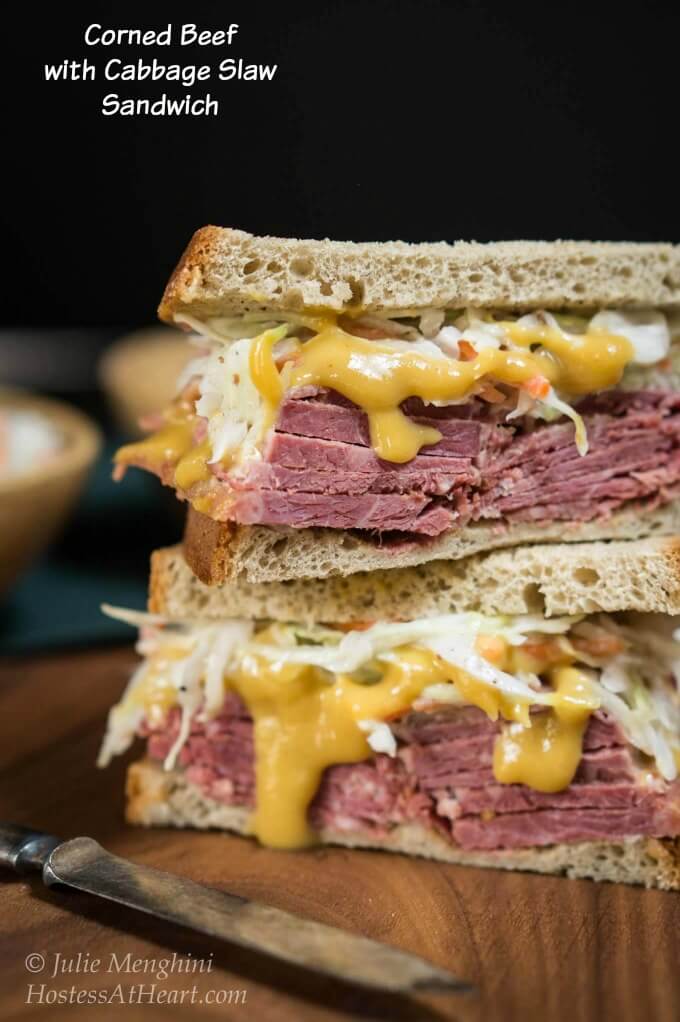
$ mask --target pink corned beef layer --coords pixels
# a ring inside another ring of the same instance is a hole
[[[560,842],[618,838],[640,835],[656,837],[680,835],[680,784],[651,778],[634,763],[632,751],[619,729],[604,713],[594,714],[584,738],[583,755],[576,777],[568,789],[551,795],[520,785],[499,785],[492,775],[492,749],[500,726],[475,707],[446,707],[428,712],[412,712],[392,724],[400,747],[395,759],[379,753],[361,764],[337,765],[327,769],[308,815],[313,826],[341,831],[383,834],[396,824],[417,821],[466,849],[491,849],[542,846]],[[206,795],[226,804],[253,806],[255,796],[252,723],[241,700],[230,694],[220,715],[209,722],[195,720],[179,760],[189,779]],[[179,711],[174,710],[161,729],[141,729],[148,738],[148,754],[152,759],[164,760],[178,733]]]
[[[240,523],[371,530],[433,536],[478,520],[584,521],[608,515],[630,500],[658,504],[670,499],[680,483],[680,394],[646,391],[634,393],[606,392],[581,403],[589,440],[589,453],[582,458],[575,448],[573,423],[564,419],[553,425],[527,418],[508,423],[501,421],[502,412],[478,400],[445,408],[427,407],[412,399],[403,406],[414,421],[437,428],[443,437],[405,465],[380,461],[370,447],[366,415],[337,394],[307,389],[285,397],[262,460],[230,473],[215,466],[216,477],[231,491],[227,516]]]

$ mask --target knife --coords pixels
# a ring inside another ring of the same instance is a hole
[[[62,884],[233,943],[359,986],[396,993],[470,990],[470,985],[419,957],[384,944],[243,897],[217,890],[157,869],[133,863],[106,851],[98,842],[86,836],[65,840],[10,823],[0,823],[0,864],[21,873],[40,871],[47,887]]]

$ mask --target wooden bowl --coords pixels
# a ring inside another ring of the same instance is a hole
[[[38,412],[50,422],[62,437],[62,446],[50,455],[48,459],[22,473],[0,478],[0,597],[4,595],[26,566],[47,547],[54,535],[63,524],[80,494],[88,472],[96,458],[101,445],[101,436],[94,424],[81,412],[66,404],[20,391],[1,388],[0,393],[0,409],[18,409]]]
[[[162,411],[176,395],[178,377],[188,362],[200,353],[188,343],[186,335],[173,328],[152,327],[133,332],[117,341],[104,353],[99,366],[100,381],[106,393],[119,426],[129,435],[138,437],[141,433],[138,423],[141,418]]]

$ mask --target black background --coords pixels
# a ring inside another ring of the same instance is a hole
[[[4,325],[129,325],[151,321],[165,281],[195,227],[211,222],[261,233],[356,239],[554,238],[677,239],[677,119],[679,14],[663,3],[619,7],[472,2],[468,0],[389,0],[266,4],[240,3],[86,4],[4,7],[2,31],[3,154],[2,159],[3,321]],[[273,83],[209,83],[222,106],[219,118],[106,118],[99,112],[103,95],[114,90],[125,96],[184,95],[182,85],[44,82],[43,63],[87,56],[101,67],[112,56],[153,58],[168,62],[215,63],[228,55],[280,66]],[[85,26],[162,28],[169,21],[217,29],[236,21],[241,30],[232,48],[87,48],[82,40]]]
[[[164,284],[194,229],[210,222],[260,233],[365,240],[505,239],[509,238],[680,239],[676,201],[679,13],[656,1],[627,11],[623,6],[441,0],[319,0],[315,3],[213,2],[27,4],[4,5],[0,30],[0,229],[1,233],[0,382],[34,388],[77,404],[99,422],[107,441],[86,491],[60,540],[0,605],[0,649],[26,650],[131,637],[99,614],[100,601],[143,607],[150,549],[178,540],[182,510],[172,494],[144,472],[131,472],[120,487],[110,481],[110,458],[122,436],[99,385],[98,360],[108,344],[130,328],[153,322]],[[274,81],[197,84],[191,93],[210,91],[222,104],[219,118],[105,118],[99,110],[105,93],[131,97],[184,96],[182,85],[105,82],[102,67],[111,57],[152,60],[217,65],[225,56],[280,65]],[[168,22],[218,29],[237,22],[241,30],[231,48],[86,47],[85,27],[164,29]],[[88,56],[99,68],[96,82],[45,82],[43,65]]]

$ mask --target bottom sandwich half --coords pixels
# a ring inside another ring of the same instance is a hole
[[[139,651],[144,658],[110,717],[100,757],[101,766],[141,737],[146,743],[146,757],[129,768],[127,816],[135,824],[225,829],[250,835],[275,848],[301,848],[321,842],[397,851],[451,862],[527,870],[680,889],[680,703],[680,649],[671,615],[680,611],[676,542],[650,539],[639,543],[580,544],[491,554],[459,564],[449,579],[438,570],[435,606],[423,579],[402,572],[397,585],[410,599],[387,599],[391,580],[376,578],[375,615],[370,613],[371,576],[355,580],[362,610],[353,621],[348,581],[332,581],[209,590],[194,578],[176,549],[157,552],[152,563],[152,614],[112,611],[140,627]],[[560,577],[560,616],[535,611],[535,601],[545,582]],[[503,607],[493,605],[493,588],[483,582],[504,575]],[[656,577],[657,585],[640,590],[641,578]],[[483,614],[472,603],[484,591]]]

